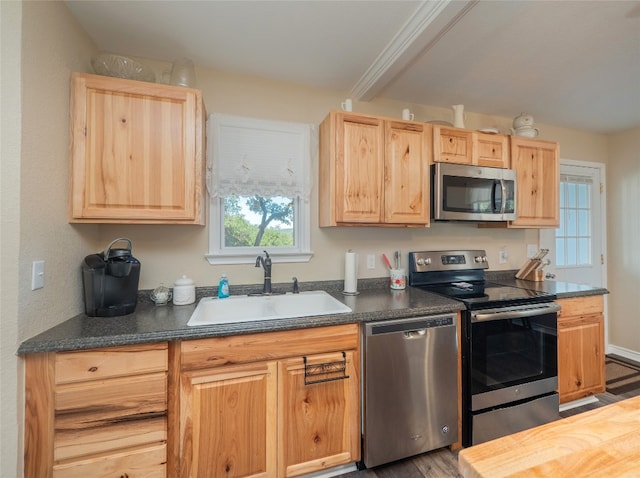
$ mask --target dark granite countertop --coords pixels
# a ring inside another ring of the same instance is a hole
[[[199,290],[196,303],[182,306],[157,306],[142,296],[133,314],[117,317],[90,317],[80,314],[22,343],[17,351],[18,355],[41,352],[74,350],[174,340],[181,340],[325,326],[421,316],[455,312],[464,308],[460,302],[410,287],[400,291],[393,291],[388,288],[388,279],[381,281],[375,280],[363,285],[358,296],[345,296],[331,283],[322,283],[318,289],[325,290],[351,308],[353,313],[320,316],[191,327],[186,324],[202,296],[215,296],[215,289]],[[300,284],[301,290],[313,290],[314,284]],[[232,295],[247,291],[231,288]]]
[[[215,287],[198,289],[196,303],[182,306],[157,306],[148,299],[148,291],[141,291],[139,303],[134,313],[118,317],[90,317],[80,314],[22,343],[17,351],[19,355],[31,353],[74,350],[175,340],[183,340],[315,327],[423,316],[454,312],[464,308],[461,302],[411,287],[401,291],[393,291],[388,288],[388,278],[359,281],[360,294],[356,296],[345,296],[339,291],[343,281],[330,281],[300,284],[300,290],[325,290],[351,308],[353,313],[320,316],[191,327],[187,323],[200,298],[217,295]],[[608,294],[606,289],[555,281],[530,282],[514,279],[515,272],[507,271],[498,273],[487,273],[487,279],[507,285],[555,293],[558,298]],[[245,294],[250,290],[255,290],[256,286],[231,287],[232,294]]]
[[[515,279],[515,273],[518,271],[502,271],[498,272],[487,272],[486,279],[504,285],[551,293],[556,295],[558,299],[566,298],[608,294],[609,292],[606,288],[594,287],[587,285],[560,281],[546,280],[537,282],[524,280]]]

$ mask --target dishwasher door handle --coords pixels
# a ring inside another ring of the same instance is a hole
[[[404,334],[405,339],[411,339],[424,337],[426,335],[427,331],[426,329],[418,329],[420,330],[405,331]]]

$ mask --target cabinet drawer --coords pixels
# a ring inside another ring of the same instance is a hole
[[[167,417],[162,417],[129,422],[119,423],[104,427],[80,429],[73,428],[63,429],[57,429],[55,433],[54,450],[54,462],[66,461],[99,454],[112,453],[118,450],[128,449],[139,446],[167,442]]]
[[[159,444],[151,446],[132,449],[104,456],[99,456],[77,461],[55,465],[53,469],[53,478],[144,478],[166,478],[166,444]]]
[[[473,135],[472,131],[462,129],[434,127],[434,162],[445,162],[461,164],[472,164],[474,156],[473,147]]]
[[[164,371],[168,370],[167,342],[153,344],[116,347],[78,351],[57,353],[55,357],[55,384],[60,384],[115,377],[135,375],[145,373]]]
[[[475,133],[477,141],[477,164],[481,166],[504,168],[509,168],[509,154],[508,137],[504,135],[496,135],[484,133]]]
[[[558,300],[557,302],[562,308],[558,314],[558,319],[561,320],[565,318],[579,316],[583,315],[602,314],[604,310],[604,300],[602,295],[595,296],[579,297]]]
[[[56,430],[77,430],[88,429],[126,421],[138,420],[166,415],[167,407],[167,378],[165,372],[142,376],[125,377],[78,384],[71,384],[57,387],[55,391],[55,424]]]
[[[181,365],[183,370],[214,367],[235,364],[244,363],[329,352],[348,350],[359,348],[359,331],[357,323],[344,325],[286,331],[262,333],[206,339],[189,340],[181,342]]]

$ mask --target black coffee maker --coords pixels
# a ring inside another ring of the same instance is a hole
[[[141,263],[131,255],[131,241],[126,238],[118,238],[110,243],[104,252],[90,255],[85,258],[82,264],[82,273],[84,292],[85,312],[88,316],[109,317],[125,315],[135,312]],[[114,244],[122,241],[127,243],[129,247],[119,249],[113,248]]]

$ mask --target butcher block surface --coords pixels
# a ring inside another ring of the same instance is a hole
[[[459,470],[464,478],[535,477],[640,477],[640,396],[633,398],[563,419],[462,450],[458,457]]]

